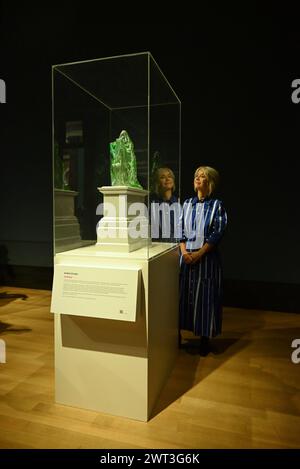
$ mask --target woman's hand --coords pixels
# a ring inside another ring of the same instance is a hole
[[[199,262],[203,256],[207,253],[212,251],[214,249],[214,245],[213,244],[205,243],[199,250],[191,253],[192,262],[190,263],[194,264],[197,262]]]
[[[200,249],[199,251],[193,252],[191,254],[191,263],[194,264],[199,261],[200,261],[201,257],[202,259],[203,254]]]
[[[192,258],[191,253],[186,252],[182,254],[183,259],[186,264],[188,264],[192,263]]]
[[[188,253],[186,250],[186,244],[183,242],[181,242],[180,245],[180,249],[181,253],[184,263],[189,264],[192,262],[191,253]]]

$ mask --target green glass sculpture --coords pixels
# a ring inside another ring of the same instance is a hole
[[[142,188],[137,178],[137,174],[136,157],[134,151],[134,145],[126,130],[122,130],[119,137],[114,142],[110,143],[111,165],[110,167],[111,181],[112,186],[127,186],[131,187]]]
[[[70,183],[70,156],[68,155],[64,155],[63,160],[63,189],[66,190],[71,190]]]
[[[59,146],[56,140],[54,143],[54,184],[56,189],[67,190],[71,190],[70,183],[70,155],[64,155],[63,158],[60,155]]]
[[[151,191],[154,192],[155,192],[156,182],[156,176],[158,168],[162,167],[160,155],[159,151],[155,151],[152,160],[152,164],[150,177],[151,185]]]
[[[63,189],[63,163],[59,153],[59,146],[56,140],[55,139],[54,146],[54,184],[56,189]]]

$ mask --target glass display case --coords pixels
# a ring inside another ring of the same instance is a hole
[[[134,54],[53,66],[53,118],[54,272],[51,307],[55,324],[55,400],[59,403],[120,415],[144,421],[148,420],[177,356],[178,326],[178,288],[179,262],[176,230],[180,208],[180,101],[150,53]]]
[[[53,66],[53,142],[54,252],[58,253],[90,246],[98,252],[114,252],[121,256],[128,255],[148,259],[174,246],[176,239],[174,235],[174,214],[166,223],[167,231],[161,236],[162,218],[172,213],[173,204],[169,203],[164,215],[150,210],[154,201],[158,210],[157,202],[162,202],[162,197],[157,192],[157,180],[164,170],[171,171],[173,181],[172,202],[180,201],[180,144],[181,104],[175,92],[149,52],[57,65]]]

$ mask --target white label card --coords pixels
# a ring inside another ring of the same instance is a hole
[[[141,268],[131,268],[117,267],[73,266],[60,264],[56,264],[54,268],[54,275],[51,308],[51,313],[56,313],[129,321],[136,321],[137,310],[139,305],[140,281]]]

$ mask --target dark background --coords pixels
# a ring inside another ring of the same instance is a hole
[[[194,169],[202,163],[218,168],[222,180],[218,196],[223,200],[228,213],[229,225],[222,247],[225,279],[225,303],[232,306],[286,310],[298,312],[300,308],[299,187],[300,130],[300,106],[291,102],[291,80],[300,77],[300,27],[278,17],[242,12],[238,17],[216,11],[203,12],[196,23],[177,19],[172,23],[151,23],[131,22],[128,16],[117,15],[120,23],[113,22],[115,16],[94,14],[79,1],[61,7],[19,5],[17,9],[7,2],[2,2],[0,13],[0,78],[5,80],[7,88],[7,104],[0,104],[0,204],[1,209],[0,244],[1,282],[7,285],[51,287],[52,247],[51,78],[51,65],[55,64],[137,52],[150,51],[182,101],[182,197],[188,197],[192,194]]]

